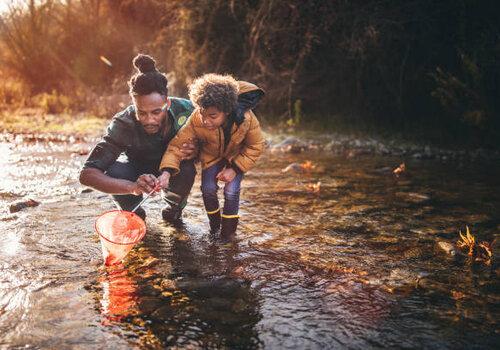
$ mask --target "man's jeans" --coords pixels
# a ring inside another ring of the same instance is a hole
[[[168,189],[162,191],[162,198],[172,207],[182,210],[186,206],[187,198],[193,185],[196,174],[196,169],[194,164],[194,160],[185,160],[180,163],[180,172],[175,176],[171,178]],[[106,173],[110,177],[129,180],[135,182],[140,175],[145,174],[152,174],[159,177],[159,172],[157,168],[146,167],[129,161],[128,159],[119,159],[110,167]],[[142,195],[137,196],[131,195],[112,195],[114,202],[120,209],[130,211],[143,199]],[[179,196],[169,196],[169,192],[173,193]]]
[[[224,168],[224,162],[220,162],[202,171],[202,178],[201,187],[203,199],[206,211],[209,213],[216,212],[219,208],[219,203],[217,193],[219,188],[216,177],[219,172]],[[243,176],[243,173],[237,173],[234,179],[230,183],[225,183],[224,190],[224,199],[225,199],[223,211],[223,215],[237,215],[239,210],[240,187]]]

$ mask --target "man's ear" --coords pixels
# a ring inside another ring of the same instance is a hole
[[[164,110],[168,110],[170,108],[171,104],[171,100],[167,95],[166,99],[166,103],[164,108],[166,109]]]

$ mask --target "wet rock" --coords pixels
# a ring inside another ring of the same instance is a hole
[[[411,193],[408,193],[409,198],[413,199],[416,202],[421,202],[429,200],[431,198],[427,195],[418,193],[409,192]]]
[[[4,222],[16,220],[19,217],[16,215],[11,215],[7,216],[1,216],[0,218],[0,222]]]
[[[167,279],[165,279],[161,281],[160,286],[161,290],[164,291],[172,291],[176,289],[176,284],[173,280]]]
[[[384,167],[376,169],[375,168],[375,172],[383,174],[388,174],[392,172],[394,170],[390,167]]]
[[[178,289],[185,291],[195,291],[195,290],[200,293],[203,293],[207,291],[209,292],[211,290],[212,284],[209,280],[186,277],[187,278],[180,278],[175,281],[176,284]]]
[[[300,153],[308,149],[309,148],[305,145],[290,145],[283,149],[286,152],[296,154]]]
[[[277,148],[281,148],[301,142],[298,138],[292,136],[288,136],[282,141],[272,146],[272,148],[276,149]]]
[[[164,300],[158,299],[160,298],[148,297],[142,297],[141,299],[140,308],[141,312],[145,314],[149,314],[152,313],[163,306],[165,304]]]
[[[442,241],[438,241],[436,244],[437,248],[441,251],[450,256],[453,257],[457,256],[459,253],[459,252],[454,245],[448,242]]]
[[[236,268],[232,271],[232,275],[234,276],[238,276],[240,277],[244,274],[245,270],[244,272],[244,267],[242,266],[240,266]]]
[[[397,192],[396,195],[397,196],[404,200],[408,202],[415,203],[421,203],[429,200],[431,198],[427,195],[418,193],[410,192]]]
[[[71,156],[73,157],[82,156],[88,155],[90,153],[90,149],[85,149],[81,148],[83,149],[76,149],[71,152]]]
[[[400,286],[408,284],[414,284],[418,280],[426,274],[422,273],[416,272],[405,269],[400,268],[396,268],[391,271],[387,281],[391,286]]]
[[[416,233],[416,234],[424,236],[431,235],[437,235],[442,234],[443,231],[440,229],[433,228],[429,227],[430,228],[420,229],[411,229],[410,232]]]
[[[173,292],[169,291],[164,291],[160,294],[164,297],[167,298],[172,298],[174,294]]]
[[[500,234],[495,234],[493,240],[491,244],[492,256],[492,260],[497,263],[500,263]]]
[[[282,173],[286,173],[291,172],[299,173],[303,172],[303,170],[302,166],[298,163],[292,163],[288,165],[288,166],[281,170]]]
[[[424,153],[426,157],[428,157],[432,156],[433,153],[430,146],[428,146],[428,145],[424,147]]]
[[[154,297],[160,297],[161,293],[161,288],[160,290],[159,286],[153,285],[145,285],[141,287],[141,295],[146,295]]]
[[[0,199],[12,199],[22,197],[21,195],[11,192],[6,192],[0,191]]]
[[[329,142],[322,148],[326,151],[334,152],[338,152],[343,148],[343,144],[342,141],[338,140],[333,140]]]
[[[18,212],[25,208],[30,207],[35,207],[39,205],[40,203],[32,199],[28,199],[28,200],[21,201],[13,203],[9,205],[9,212],[12,213]]]
[[[431,257],[433,255],[431,251],[422,247],[413,247],[406,250],[403,254],[403,256],[407,259],[427,259]]]
[[[352,149],[351,149],[347,151],[345,155],[346,158],[349,159],[355,158],[358,154],[358,150]]]
[[[279,150],[290,153],[299,153],[309,148],[309,145],[303,141],[295,137],[291,136],[289,136],[284,140],[277,144],[272,146],[271,149],[274,150]]]
[[[155,310],[151,315],[154,318],[160,320],[167,320],[171,318],[176,315],[176,311],[172,306],[168,305],[165,305]]]
[[[450,290],[448,286],[443,283],[436,281],[426,277],[423,277],[416,282],[418,288],[442,294],[449,294]]]
[[[147,268],[155,265],[159,263],[160,261],[160,260],[154,257],[148,257],[142,262],[140,267],[143,268]]]
[[[389,275],[377,277],[368,278],[367,283],[374,285],[378,285],[387,291],[391,293],[407,293],[412,291],[416,287],[419,280],[424,277],[428,275],[426,272],[421,271],[419,272],[401,268],[396,268],[391,271]]]

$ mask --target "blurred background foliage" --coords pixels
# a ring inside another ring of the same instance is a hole
[[[206,72],[230,73],[239,78],[257,83],[267,91],[267,97],[260,108],[265,120],[299,128],[315,125],[334,129],[340,122],[362,127],[369,125],[392,132],[422,133],[426,137],[498,148],[500,119],[500,8],[498,1],[478,0],[308,0],[65,0],[22,0],[6,5],[0,21],[1,68],[0,104],[5,108],[36,106],[48,113],[85,111],[109,117],[126,103],[126,81],[133,72],[131,60],[139,52],[151,53],[169,77],[171,94],[185,97],[187,84],[195,77]]]

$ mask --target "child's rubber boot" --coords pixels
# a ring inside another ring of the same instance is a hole
[[[215,211],[217,212],[213,212],[207,213],[207,215],[209,220],[210,228],[210,233],[215,234],[220,229],[221,225],[221,217],[220,210]]]
[[[235,236],[236,231],[238,224],[239,218],[237,217],[230,217],[228,218],[223,215],[222,214],[221,225],[221,240],[224,242],[228,242],[232,240]]]

